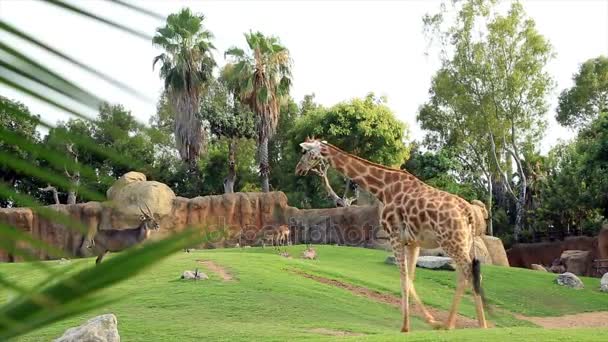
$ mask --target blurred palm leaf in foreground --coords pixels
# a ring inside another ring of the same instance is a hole
[[[100,291],[132,276],[161,259],[203,239],[192,229],[164,240],[150,243],[120,254],[97,266],[78,271],[69,266],[58,269],[37,260],[29,250],[18,247],[24,244],[43,250],[56,257],[71,257],[64,252],[42,241],[38,241],[28,234],[7,224],[0,224],[0,247],[13,255],[32,262],[42,272],[48,275],[46,280],[34,288],[23,288],[9,281],[0,273],[0,286],[18,295],[0,308],[0,340],[13,338],[62,319],[96,308],[120,298],[105,298]],[[40,183],[54,184],[69,189],[71,180],[67,169],[78,170],[80,177],[95,177],[96,170],[44,145],[33,143],[21,129],[35,130],[35,126],[53,130],[51,123],[29,113],[25,107],[0,97],[0,112],[2,119],[0,130],[0,199],[6,203],[25,205],[44,218],[63,225],[70,229],[86,230],[82,224],[61,213],[42,206],[38,200],[17,190],[16,184],[10,182],[10,173],[25,174]],[[92,120],[81,113],[83,108],[96,109],[104,102],[91,89],[87,89],[57,74],[43,62],[44,57],[29,56],[22,52],[22,45],[33,46],[66,63],[90,74],[135,97],[146,98],[127,85],[86,65],[4,21],[0,19],[0,33],[11,36],[16,43],[0,41],[0,82],[5,86],[87,121]],[[75,14],[104,25],[108,25],[141,39],[152,40],[150,36],[92,13],[71,3],[58,0],[43,0],[47,4],[61,9],[70,14]],[[138,162],[126,159],[114,151],[100,148],[87,136],[66,133],[62,138],[68,146],[78,145],[115,163],[136,169]],[[158,19],[163,19],[158,15],[146,10],[118,0],[110,0],[107,5],[120,7]],[[97,191],[80,187],[80,196],[87,200],[102,200],[106,197]],[[45,162],[35,164],[25,155],[31,155]],[[15,126],[16,122],[29,123],[24,126]]]

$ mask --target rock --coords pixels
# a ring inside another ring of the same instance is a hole
[[[396,259],[394,256],[395,255],[389,255],[391,256],[387,256],[385,260],[385,263],[388,264],[396,265],[397,264]]]
[[[561,274],[566,272],[566,267],[562,265],[552,265],[549,269],[550,272],[554,273]]]
[[[479,236],[474,236],[473,241],[474,254],[479,261],[483,264],[492,264],[492,259],[490,254],[485,244],[483,239]]]
[[[473,215],[474,236],[478,237],[486,234],[487,226],[488,213],[485,204],[482,202],[477,200],[473,200],[470,207],[471,207]]]
[[[290,224],[295,244],[304,242],[321,243],[331,242],[348,246],[387,247],[386,233],[380,228],[378,206],[351,206],[346,208],[312,209],[301,210],[288,205],[287,196],[281,192],[257,193],[237,193],[191,198],[175,197],[171,189],[160,183],[147,181],[144,175],[128,174],[120,179],[121,185],[114,186],[109,196],[116,202],[91,202],[72,205],[52,205],[46,207],[77,223],[83,230],[68,228],[59,222],[47,220],[36,211],[28,208],[0,208],[0,224],[8,224],[33,237],[70,255],[77,256],[92,256],[92,249],[86,248],[86,242],[99,230],[114,228],[119,229],[134,227],[139,223],[139,210],[137,201],[144,199],[159,221],[161,229],[151,234],[150,240],[162,239],[191,227],[210,233],[221,232],[213,237],[209,243],[187,246],[195,249],[232,246],[238,243],[246,249],[255,244],[263,227]],[[19,241],[16,247],[22,248],[41,260],[58,259],[63,255],[50,255],[48,250],[29,245],[26,241]],[[20,257],[0,248],[0,262],[23,261]]]
[[[486,235],[482,235],[481,237],[487,249],[492,261],[492,265],[504,266],[509,267],[509,260],[506,253],[504,246],[502,242],[499,238],[491,236]]]
[[[290,259],[292,258],[288,252],[283,252],[279,253],[280,256]]]
[[[147,177],[143,173],[132,171],[124,174],[117,180],[114,183],[106,192],[107,199],[114,199],[117,193],[121,191],[126,185],[137,182],[143,182],[147,181]]]
[[[580,276],[587,275],[587,271],[590,267],[592,261],[589,256],[589,251],[573,250],[567,250],[561,253],[560,260],[561,264],[565,265],[566,271]]]
[[[556,282],[560,285],[565,286],[576,289],[583,289],[584,285],[580,279],[574,274],[570,272],[566,272],[566,273],[561,274],[556,278]]]
[[[307,248],[302,254],[302,258],[305,259],[313,260],[317,258],[317,254],[315,249],[311,248]]]
[[[451,258],[447,257],[427,256],[420,256],[417,261],[416,266],[423,268],[434,269],[455,270],[453,263]]]
[[[114,208],[122,214],[131,216],[132,215],[139,217],[140,214],[139,205],[145,210],[145,205],[147,205],[153,213],[161,217],[169,215],[172,211],[173,201],[176,197],[174,192],[166,185],[162,183],[154,181],[146,181],[145,175],[135,172],[129,172],[116,181],[107,192],[108,199],[112,202]]]
[[[608,292],[608,273],[607,271],[602,277],[600,281],[600,290],[603,292]]]
[[[115,314],[106,314],[104,315],[98,316],[91,319],[81,326],[68,329],[60,338],[53,340],[56,342],[120,342],[120,338],[117,327],[117,320]]]
[[[531,270],[532,269],[537,271],[548,272],[546,268],[541,265],[536,264],[532,264],[531,266]]]
[[[70,260],[65,258],[61,258],[59,261],[59,264],[66,264],[70,262]]]
[[[187,270],[181,275],[181,279],[192,280],[190,279],[197,280],[205,280],[210,278],[204,273],[197,270],[193,271]]]

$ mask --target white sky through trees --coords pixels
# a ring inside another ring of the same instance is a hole
[[[225,62],[223,53],[230,45],[245,46],[243,33],[252,30],[278,36],[291,53],[294,62],[292,95],[298,103],[306,94],[315,93],[317,102],[327,106],[355,97],[363,97],[370,91],[388,97],[388,104],[399,118],[410,126],[412,139],[420,139],[423,135],[415,121],[418,107],[426,101],[431,78],[439,66],[435,49],[430,56],[425,56],[428,44],[422,32],[422,15],[437,12],[440,2],[423,0],[379,1],[251,1],[184,1],[151,0],[130,2],[165,16],[186,7],[206,15],[206,27],[215,34],[216,58],[221,66]],[[156,102],[162,89],[162,81],[152,67],[152,58],[160,52],[149,42],[87,19],[67,13],[54,6],[31,0],[0,0],[0,18],[75,58],[131,86],[148,97],[151,101],[143,101],[122,92],[34,48],[24,45],[21,51],[51,65],[55,71],[93,91],[110,102],[123,104],[143,123],[156,111]],[[554,119],[557,97],[561,90],[572,85],[571,79],[581,63],[590,58],[608,54],[608,0],[528,0],[522,2],[528,15],[534,19],[538,29],[551,43],[556,55],[547,68],[557,85],[549,100],[549,126],[541,148],[544,153],[560,139],[572,137],[573,133],[557,124]],[[70,0],[75,4],[94,13],[151,35],[162,22],[132,12],[119,6],[97,0]],[[0,94],[23,102],[35,113],[54,123],[69,118],[66,114],[0,85]],[[17,42],[10,37],[0,34],[0,41]]]

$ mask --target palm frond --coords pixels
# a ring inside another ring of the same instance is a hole
[[[42,326],[72,315],[82,312],[82,305],[98,292],[133,276],[173,253],[179,251],[195,242],[202,242],[201,234],[193,230],[187,230],[164,240],[153,242],[142,248],[127,251],[96,266],[90,267],[73,275],[58,280],[53,277],[45,282],[53,281],[53,285],[38,290],[27,296],[22,296],[0,308],[0,318],[18,322],[23,322],[35,318],[31,323],[24,326],[17,326],[0,323],[0,340],[8,339],[31,331]],[[36,297],[43,298],[54,303],[64,310],[56,310],[35,300]],[[97,302],[95,306],[84,308],[88,310],[102,304]]]
[[[152,37],[144,33],[129,27],[99,16],[92,13],[76,6],[72,5],[60,0],[43,0],[43,1],[79,15],[86,17],[105,24],[113,28],[119,29],[130,34],[141,38],[147,40],[151,40]]]
[[[59,320],[106,304],[116,298],[105,298],[100,290],[124,280],[172,253],[198,240],[195,232],[189,231],[115,256],[97,267],[91,267],[76,273],[72,265],[56,269],[43,262],[35,261],[33,265],[48,275],[44,282],[30,289],[20,287],[13,277],[0,277],[0,286],[16,291],[19,296],[0,308],[0,341],[12,338]],[[0,42],[0,82],[22,94],[32,97],[79,118],[85,122],[93,122],[81,112],[83,108],[96,109],[102,102],[93,91],[68,80],[44,63],[44,58],[34,58],[21,52],[23,42],[32,45],[80,70],[88,73],[131,95],[146,100],[150,99],[125,84],[75,59],[0,19],[0,32],[7,33],[19,39],[19,43]],[[56,153],[41,144],[34,144],[18,134],[1,127],[0,132],[0,144],[8,145],[33,156],[38,160],[46,160],[51,165],[48,169],[4,150],[0,151],[0,166],[17,173],[31,176],[37,181],[46,181],[64,187],[69,187],[69,183],[61,171],[61,166],[69,166],[80,171],[83,177],[94,177],[95,170]],[[26,261],[34,261],[42,251],[56,257],[69,256],[66,252],[6,223],[0,223],[0,248]],[[43,206],[32,196],[16,191],[15,187],[0,181],[0,197],[28,206],[40,218],[85,235],[88,229],[84,224],[57,210]],[[110,162],[134,168],[142,162],[128,159],[115,151],[97,145],[90,137],[58,132],[57,136],[105,158]],[[148,40],[152,38],[144,33],[60,0],[44,1],[65,11],[126,32],[130,35]],[[52,130],[56,127],[44,119],[33,117],[19,108],[1,105],[3,114],[34,122],[38,126]],[[82,187],[78,190],[84,198],[102,200],[106,196],[86,187]],[[112,3],[160,19],[154,13],[119,0],[113,0]],[[178,50],[166,40],[169,54]],[[163,63],[161,71],[169,74],[167,64]],[[201,45],[199,49],[212,47]],[[110,128],[109,135],[116,133]]]
[[[1,20],[0,21],[0,31],[4,31],[13,35],[43,50],[48,53],[57,57],[89,73],[98,78],[103,80],[127,93],[147,101],[151,100],[133,88],[87,65],[48,45],[16,28]],[[43,68],[47,71],[51,70],[48,68]],[[18,50],[15,48],[11,50]]]

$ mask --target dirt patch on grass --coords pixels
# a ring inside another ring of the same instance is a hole
[[[341,288],[346,290],[358,296],[360,296],[379,302],[394,306],[400,308],[401,302],[401,298],[388,294],[378,292],[367,288],[346,283],[336,280],[322,277],[295,270],[292,270],[292,272],[321,283]],[[478,328],[478,321],[459,314],[458,313],[456,321],[456,328]],[[432,316],[438,321],[443,323],[446,322],[449,312],[439,309],[426,306],[427,309]],[[412,314],[423,318],[422,310],[410,301],[412,304]],[[493,326],[490,321],[487,326]]]
[[[532,317],[520,315],[514,315],[517,319],[529,321],[544,328],[581,328],[604,327],[608,327],[608,311],[602,311],[600,312],[591,312],[553,317]]]
[[[225,269],[221,266],[212,261],[208,260],[197,260],[200,264],[204,265],[208,270],[216,274],[224,281],[230,281],[234,280],[233,276]]]
[[[332,336],[364,336],[364,334],[338,330],[323,328],[317,328],[307,331],[309,332],[317,334]]]

